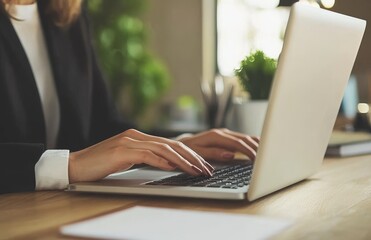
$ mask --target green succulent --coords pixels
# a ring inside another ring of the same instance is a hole
[[[267,57],[263,51],[259,50],[253,52],[248,56],[242,60],[238,69],[235,69],[235,74],[238,78],[241,85],[245,91],[249,93],[250,99],[255,100],[265,100],[269,98],[270,91],[273,80],[274,74],[277,67],[277,62],[275,59]]]

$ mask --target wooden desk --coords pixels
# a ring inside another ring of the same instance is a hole
[[[246,214],[253,214],[294,219],[295,225],[278,235],[273,239],[371,239],[371,155],[346,159],[326,159],[320,171],[309,179],[252,203],[245,202],[155,197],[147,197],[69,193],[60,191],[25,193],[0,195],[0,239],[70,239],[59,234],[58,230],[61,225],[97,216],[105,213],[138,205],[184,209],[200,210]]]

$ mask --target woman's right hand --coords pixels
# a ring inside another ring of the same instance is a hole
[[[213,167],[200,156],[184,144],[178,141],[149,135],[133,129],[131,129],[124,132],[90,147],[77,152],[70,153],[69,166],[69,179],[70,183],[85,181],[93,181],[101,179],[112,173],[129,168],[136,164],[144,163],[164,170],[173,170],[177,168],[191,175],[203,175],[212,176]]]

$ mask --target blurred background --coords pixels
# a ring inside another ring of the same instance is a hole
[[[225,81],[235,85],[234,72],[241,60],[253,50],[260,49],[270,57],[277,58],[281,50],[290,7],[296,1],[292,0],[117,0],[110,1],[97,0],[87,0],[93,25],[95,42],[100,61],[120,111],[137,123],[141,128],[163,132],[197,131],[207,128],[205,105],[200,86],[202,82],[213,82],[216,76],[221,75]],[[368,26],[352,74],[355,84],[352,101],[369,103],[371,94],[371,34]],[[313,5],[367,20],[371,20],[371,0],[303,0]],[[237,85],[234,95],[240,94]]]

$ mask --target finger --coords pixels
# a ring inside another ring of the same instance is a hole
[[[190,161],[195,165],[199,167],[199,168],[204,171],[202,172],[208,176],[212,176],[212,172],[214,169],[211,165],[206,162],[203,158],[194,151],[184,144],[180,142],[176,141],[172,141],[171,143],[170,141],[170,146],[173,148],[186,159]]]
[[[125,159],[121,158],[121,160],[125,162],[126,162],[128,158],[132,164],[140,164],[144,163],[154,167],[169,171],[170,170],[174,170],[175,168],[174,166],[170,165],[168,161],[165,159],[149,150],[137,149],[125,149]]]
[[[252,136],[253,139],[259,144],[260,144],[260,137]]]
[[[121,139],[120,138],[120,142],[127,147],[131,149],[144,149],[152,151],[155,154],[161,157],[172,164],[178,167],[185,172],[194,175],[199,175],[203,172],[198,167],[188,161],[182,156],[167,144],[163,143],[148,141],[141,141],[125,137]]]
[[[133,129],[124,132],[124,136],[127,136],[134,139],[142,141],[151,141],[155,142],[164,143],[168,145],[172,148],[179,154],[183,157],[182,161],[173,162],[180,165],[177,165],[184,171],[189,172],[190,167],[194,169],[192,165],[196,167],[196,171],[201,170],[203,174],[211,176],[212,174],[203,158],[197,155],[189,148],[179,141],[175,141],[168,139],[160,137],[149,135]],[[190,165],[184,165],[188,162],[193,163]]]
[[[143,133],[135,129],[131,129],[127,130],[118,136],[124,136],[129,137],[133,139],[139,140],[154,141],[161,137],[159,137]]]
[[[212,174],[215,169],[211,164],[206,161],[206,159],[205,159],[195,151],[194,152],[195,154],[204,161],[204,163],[210,172],[211,172]]]
[[[248,156],[251,160],[255,159],[256,155],[256,151],[242,140],[226,133],[220,130],[213,130],[211,131],[211,135],[208,139],[210,140],[207,143],[205,142],[208,146],[216,147],[229,150],[235,152],[239,151],[244,154]]]
[[[228,150],[219,148],[211,147],[201,147],[203,148],[198,148],[197,151],[198,152],[205,158],[203,159],[209,160],[222,161],[226,161],[233,160],[235,155],[235,153]]]
[[[223,129],[222,131],[226,134],[227,134],[242,140],[243,141],[251,147],[256,151],[257,151],[259,145],[259,141],[257,137],[253,137],[240,133],[231,131],[227,129]]]

